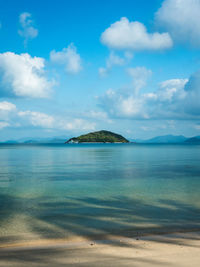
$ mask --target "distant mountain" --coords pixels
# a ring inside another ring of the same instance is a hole
[[[22,138],[18,140],[8,140],[0,143],[5,143],[9,144],[13,143],[14,145],[14,143],[25,144],[64,144],[66,140],[66,137],[60,136],[62,137],[56,137],[40,138]]]
[[[20,143],[18,141],[14,140],[8,140],[4,142],[0,142],[1,143],[14,144]]]
[[[64,144],[66,140],[66,138],[54,138],[50,140],[49,139],[49,143],[54,143],[59,144],[60,143]]]
[[[66,143],[129,143],[129,141],[127,139],[120,135],[109,131],[104,130],[100,130],[102,131],[93,132],[77,137],[70,138]]]
[[[197,144],[195,143],[200,144],[200,136],[194,136],[196,137],[188,138],[189,139],[185,140],[185,143],[192,144]]]
[[[159,136],[149,139],[145,140],[139,139],[130,139],[128,140],[122,136],[115,133],[110,132],[105,130],[103,131],[95,132],[84,135],[82,135],[78,137],[68,137],[68,143],[73,142],[95,142],[122,143],[126,143],[131,142],[136,143],[151,144],[155,143],[156,144],[173,144],[177,143],[194,144],[200,144],[200,136],[196,136],[189,138],[187,138],[181,135],[180,136],[170,135]],[[13,144],[62,144],[66,143],[66,139],[63,135],[58,137],[38,138],[24,138],[17,140],[8,140],[0,143]]]
[[[179,136],[169,135],[165,135],[163,136],[159,136],[146,140],[136,140],[136,142],[141,143],[164,143],[162,144],[167,143],[182,143],[186,141],[187,139],[187,138],[181,135]]]
[[[26,140],[20,143],[27,144],[64,144],[66,140],[65,138],[39,138],[37,139],[32,139]]]
[[[64,139],[58,138],[44,138],[40,139],[31,139],[23,141],[22,143],[27,144],[46,144],[44,143],[51,144],[57,144],[62,143],[64,144],[66,140],[67,139],[62,138]]]

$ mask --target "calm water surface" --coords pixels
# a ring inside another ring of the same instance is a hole
[[[93,235],[101,235],[105,237],[109,234],[130,231],[159,230],[178,228],[200,228],[200,145],[174,145],[110,144],[85,144],[51,145],[6,145],[0,144],[0,242],[12,242],[32,239],[82,236],[87,238]]]

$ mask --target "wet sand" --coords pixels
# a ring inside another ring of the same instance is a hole
[[[144,267],[149,266],[160,266],[195,267],[200,266],[200,230],[199,232],[177,233],[161,235],[155,235],[141,236],[130,238],[119,237],[107,240],[101,240],[97,241],[85,240],[68,241],[62,240],[43,240],[32,243],[22,243],[15,246],[10,245],[0,249],[0,266],[5,267],[11,266],[16,267],[35,266],[33,267],[47,266],[51,267],[64,266],[112,266],[140,266]]]

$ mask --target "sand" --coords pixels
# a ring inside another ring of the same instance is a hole
[[[94,241],[89,240],[81,241],[75,241],[71,242],[62,240],[52,241],[45,240],[27,244],[19,244],[14,246],[10,245],[0,249],[0,266],[5,267],[9,266],[16,267],[27,267],[32,266],[36,267],[45,266],[51,267],[52,266],[58,267],[63,266],[85,266],[92,267],[99,266],[103,267],[134,266],[139,266],[143,267],[150,266],[155,266],[200,267],[200,232],[189,232],[187,233],[177,233],[161,235],[152,235],[140,237],[128,238],[119,237],[108,240]]]

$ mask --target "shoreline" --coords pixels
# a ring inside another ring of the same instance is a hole
[[[33,248],[37,249],[38,248],[42,248],[60,246],[64,245],[68,247],[71,247],[79,245],[90,244],[97,244],[95,243],[103,244],[107,244],[115,242],[121,242],[124,240],[132,239],[134,240],[138,240],[144,238],[154,237],[156,236],[161,237],[169,235],[179,234],[198,233],[200,234],[200,227],[197,228],[187,229],[162,230],[152,231],[137,232],[135,231],[127,231],[123,236],[123,233],[117,235],[111,234],[107,235],[107,238],[103,235],[91,235],[91,237],[78,236],[74,236],[69,238],[51,238],[32,240],[28,241],[0,243],[0,250],[9,249],[16,249]]]
[[[95,267],[122,267],[126,266],[143,267],[165,266],[170,267],[174,266],[179,267],[199,267],[200,263],[200,256],[199,252],[200,246],[200,231],[194,232],[177,233],[161,235],[151,235],[134,238],[125,238],[109,240],[76,242],[58,242],[46,245],[42,244],[36,246],[12,247],[0,249],[0,267],[25,267],[29,266],[34,267],[55,267],[72,266],[76,267],[80,266]]]

